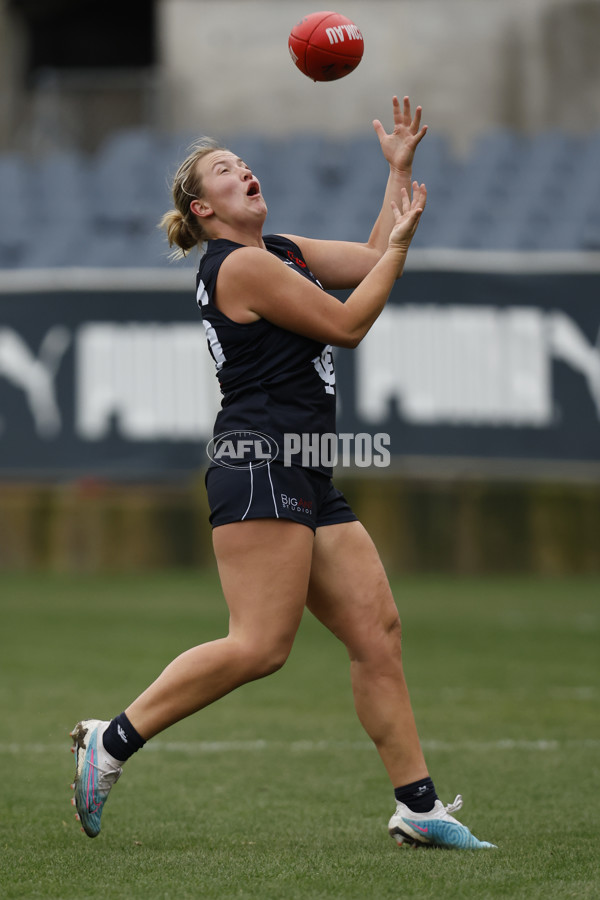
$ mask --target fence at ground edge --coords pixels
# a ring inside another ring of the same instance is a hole
[[[336,480],[374,540],[389,575],[434,572],[468,575],[525,573],[548,576],[600,573],[600,485],[547,482],[451,481],[357,477]],[[76,482],[65,484],[0,484],[0,571],[34,570],[82,573],[214,566],[208,510],[202,478],[179,485],[120,485],[98,482]]]

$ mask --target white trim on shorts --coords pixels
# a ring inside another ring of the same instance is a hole
[[[250,499],[246,510],[240,521],[244,521],[251,508],[253,497],[253,486],[254,488],[253,480],[253,468],[251,463],[249,463],[250,479]],[[275,515],[276,519],[280,518],[276,503],[274,488],[270,468],[270,462],[267,462],[267,468],[271,490]]]
[[[253,496],[253,477],[252,466],[249,462],[250,480],[250,497],[248,505],[246,510],[243,516],[242,515],[241,521],[245,520],[248,513],[252,504]]]
[[[267,467],[271,489],[273,502],[275,513],[276,518],[279,518],[279,513],[277,509],[273,483],[272,480],[270,468],[270,462],[267,462]]]

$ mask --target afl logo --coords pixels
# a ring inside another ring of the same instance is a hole
[[[266,465],[277,457],[279,450],[277,442],[265,434],[251,431],[231,431],[216,436],[207,444],[207,455],[215,464],[230,468],[249,467],[256,468]]]

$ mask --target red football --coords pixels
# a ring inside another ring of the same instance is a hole
[[[301,72],[315,81],[331,81],[344,77],[357,67],[363,55],[364,47],[363,37],[357,26],[347,17],[331,11],[310,13],[294,26],[289,36],[288,45],[292,59]]]

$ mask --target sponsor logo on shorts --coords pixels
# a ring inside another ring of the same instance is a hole
[[[306,515],[312,515],[313,507],[313,501],[308,501],[301,498],[290,496],[284,493],[280,493],[281,506],[285,509],[289,509],[295,512],[302,513]]]
[[[277,442],[267,435],[259,432],[249,431],[231,431],[215,436],[207,446],[207,454],[212,461],[218,465],[229,468],[249,467],[258,468],[266,465],[277,457],[279,450]]]

